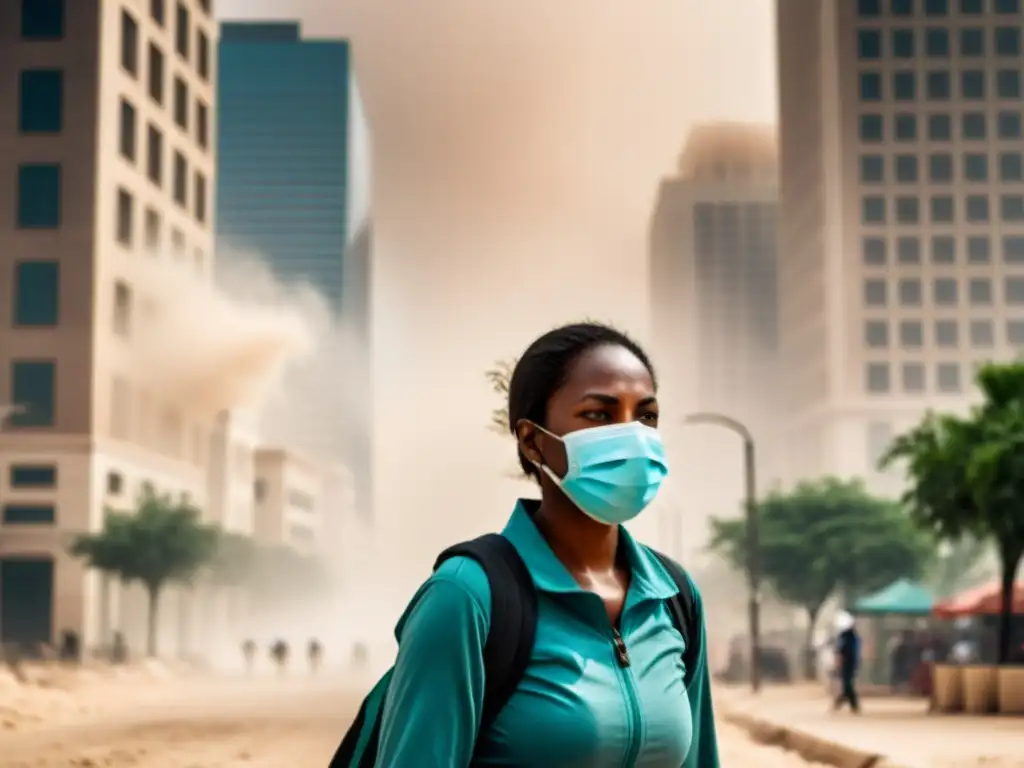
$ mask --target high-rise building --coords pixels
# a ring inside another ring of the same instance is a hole
[[[350,394],[347,409],[367,412],[371,408],[370,349],[372,218],[372,147],[369,126],[355,74],[351,46],[347,40],[303,39],[298,22],[234,22],[222,24],[219,48],[219,98],[218,239],[230,246],[259,253],[282,281],[307,283],[322,293],[339,324],[345,328],[346,349],[341,352],[351,359],[349,380],[343,383]],[[351,467],[356,479],[359,508],[367,513],[371,500],[372,449],[366,424],[353,412],[337,424],[325,417],[322,428],[331,434],[310,441],[318,450],[331,449]]]
[[[958,409],[970,398],[972,374],[978,362],[1012,355],[1024,346],[1024,150],[1022,139],[1022,0],[781,0],[777,3],[781,179],[780,331],[789,427],[790,476],[823,474],[863,475],[880,488],[891,489],[897,480],[877,475],[875,462],[894,434],[917,420],[926,407]]]
[[[0,111],[7,117],[0,125],[0,403],[14,407],[0,433],[0,640],[26,644],[52,643],[62,630],[76,630],[87,647],[97,643],[113,612],[145,621],[141,590],[100,589],[102,580],[65,552],[71,533],[99,530],[107,507],[130,508],[141,487],[187,494],[205,508],[206,467],[215,417],[190,410],[189,404],[146,390],[130,352],[150,301],[149,287],[134,281],[134,265],[160,260],[200,281],[210,275],[213,240],[215,54],[216,27],[210,0],[95,1],[14,0],[0,4]],[[162,605],[173,626],[174,594]]]

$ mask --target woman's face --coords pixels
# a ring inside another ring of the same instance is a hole
[[[658,426],[658,406],[653,380],[645,365],[626,348],[616,345],[607,344],[593,347],[581,355],[573,365],[565,382],[551,397],[548,403],[546,429],[557,436],[593,427],[637,421],[653,428]],[[520,446],[529,459],[548,465],[560,478],[567,471],[564,445],[527,422],[519,424]]]

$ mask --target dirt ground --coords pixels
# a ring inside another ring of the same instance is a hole
[[[145,684],[146,695],[140,695],[141,684],[110,686],[79,695],[102,699],[62,717],[58,726],[42,718],[9,720],[9,726],[0,732],[0,767],[5,768],[129,768],[324,768],[358,701],[338,683],[264,679],[255,681],[162,682],[163,695],[153,694],[153,683]],[[795,756],[752,743],[743,733],[723,724],[721,730],[723,766],[757,766],[761,768],[809,768]]]

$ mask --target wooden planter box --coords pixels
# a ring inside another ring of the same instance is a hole
[[[933,668],[932,693],[936,711],[943,713],[952,713],[964,711],[964,668],[960,666],[941,664],[936,664]]]
[[[1012,715],[1024,715],[1024,666],[1004,666],[997,669],[997,687],[998,713]]]
[[[964,706],[963,711],[968,714],[980,715],[992,713],[998,711],[998,666],[969,665],[963,667],[964,685]]]

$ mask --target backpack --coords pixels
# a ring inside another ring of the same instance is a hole
[[[502,535],[492,533],[448,548],[435,560],[434,571],[447,560],[457,556],[470,557],[482,567],[488,579],[491,593],[491,621],[483,652],[485,671],[484,703],[479,733],[486,733],[517,688],[526,671],[533,651],[538,615],[537,596],[531,576],[513,544]],[[393,670],[389,670],[366,697],[330,763],[329,768],[371,768],[375,765],[386,691]],[[653,550],[649,550],[661,562],[680,591],[666,602],[673,622],[686,644],[683,656],[686,673],[685,685],[689,686],[691,673],[696,666],[700,629],[691,583],[684,569],[670,558]]]

